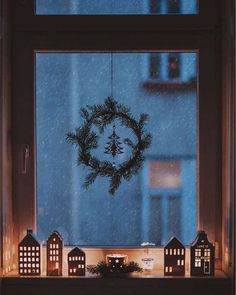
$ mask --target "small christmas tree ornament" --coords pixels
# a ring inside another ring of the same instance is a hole
[[[105,148],[105,152],[106,154],[110,154],[114,157],[113,158],[118,154],[122,154],[124,153],[123,151],[122,142],[118,141],[120,140],[120,138],[116,133],[116,128],[114,124],[113,126],[113,130],[112,134],[108,137],[109,141],[107,142],[107,146]]]

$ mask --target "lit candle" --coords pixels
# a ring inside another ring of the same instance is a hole
[[[126,263],[127,263],[128,259],[127,255],[123,254],[109,254],[106,256],[107,260],[108,266],[112,269],[116,270],[123,267]]]

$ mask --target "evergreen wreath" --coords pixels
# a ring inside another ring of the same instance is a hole
[[[108,97],[103,104],[98,105],[88,106],[85,108],[81,108],[80,113],[84,120],[82,127],[76,128],[75,132],[71,132],[67,133],[67,142],[78,147],[78,165],[82,164],[89,167],[92,171],[86,176],[84,184],[87,189],[95,180],[97,176],[106,177],[110,179],[109,193],[113,195],[121,183],[122,178],[129,181],[133,175],[137,174],[144,160],[143,152],[151,145],[152,137],[150,133],[145,132],[144,127],[148,120],[148,114],[141,114],[138,122],[131,114],[129,108],[117,102],[112,97]],[[97,148],[99,136],[95,132],[91,130],[93,125],[97,127],[101,135],[107,126],[112,123],[115,119],[119,119],[121,126],[131,128],[137,138],[137,142],[135,144],[130,138],[125,138],[123,142],[132,148],[132,154],[130,158],[116,167],[115,165],[108,161],[101,161],[91,155],[91,150]]]

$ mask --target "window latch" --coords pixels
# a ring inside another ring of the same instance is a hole
[[[23,144],[21,148],[21,156],[20,154],[21,160],[21,164],[20,166],[21,174],[27,174],[28,169],[28,165],[30,153],[29,145],[25,144]]]

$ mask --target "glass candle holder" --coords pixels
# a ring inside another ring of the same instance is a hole
[[[147,271],[150,270],[152,270],[154,267],[154,258],[148,257],[143,258],[141,259],[142,263],[142,268]]]
[[[128,256],[124,254],[110,254],[106,255],[107,262],[109,267],[110,267],[115,270],[116,270],[123,267],[127,262],[128,260]]]

